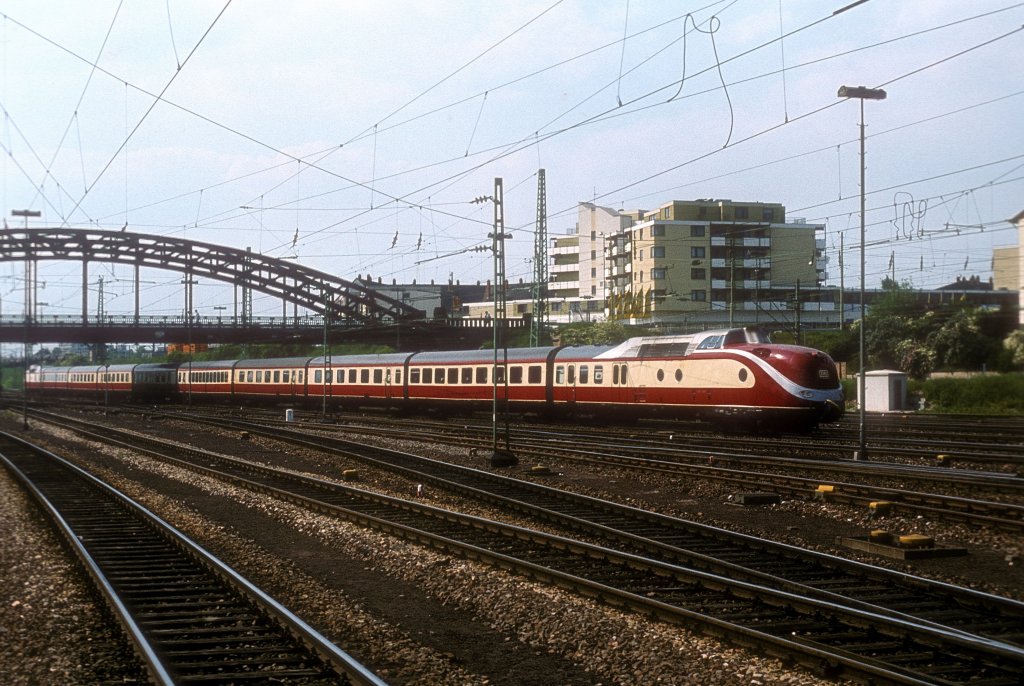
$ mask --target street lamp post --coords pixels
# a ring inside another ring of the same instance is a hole
[[[881,100],[886,98],[886,91],[879,89],[872,89],[861,86],[857,87],[841,86],[838,91],[838,98],[857,98],[860,102],[860,305],[859,354],[860,366],[858,380],[859,436],[859,449],[856,457],[863,460],[867,458],[866,437],[866,428],[865,391],[866,383],[865,330],[866,326],[865,289],[865,147],[864,99]]]

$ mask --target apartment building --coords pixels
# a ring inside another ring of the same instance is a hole
[[[552,322],[565,323],[576,321],[598,321],[606,318],[605,305],[607,292],[606,271],[606,245],[608,236],[619,234],[633,224],[631,214],[584,202],[579,204],[577,223],[569,234],[551,237],[548,249],[549,266],[548,299],[549,316]]]

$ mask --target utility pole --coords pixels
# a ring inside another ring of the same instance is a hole
[[[494,195],[477,197],[473,202],[480,203],[490,200],[494,207],[494,218],[493,231],[487,236],[493,240],[491,248],[494,268],[492,336],[493,357],[492,374],[492,448],[491,465],[495,467],[513,466],[519,462],[510,449],[510,432],[508,414],[508,393],[507,340],[504,329],[507,317],[507,298],[505,290],[505,274],[504,241],[512,236],[504,232],[503,205],[503,179],[497,176],[494,181]],[[498,418],[498,398],[499,368],[501,372],[501,382],[504,387],[503,409],[505,416],[505,446],[503,450],[498,448],[497,428]],[[503,361],[499,366],[498,355],[499,345],[503,350]]]
[[[844,234],[840,233],[840,240],[839,264],[840,272],[839,307],[839,327],[840,331],[845,330],[845,314],[844,295],[845,285],[844,262]]]
[[[32,301],[35,284],[33,273],[33,263],[26,249],[25,272],[25,313],[23,359],[23,384],[28,374],[29,368],[30,347],[29,338],[29,327],[31,323],[32,307]],[[25,228],[27,232],[29,218],[36,218],[41,217],[41,211],[27,210],[12,210],[11,215],[15,217],[23,217],[25,221]],[[27,406],[28,388],[23,385],[22,394],[22,423],[23,429],[28,429]]]
[[[547,285],[548,279],[547,246],[546,182],[545,169],[538,169],[538,176],[537,217],[535,234],[534,257],[534,279],[532,296],[533,304],[533,316],[531,321],[530,346],[535,347],[541,344],[547,330],[548,317],[547,304]]]

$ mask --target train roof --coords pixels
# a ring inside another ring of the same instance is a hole
[[[237,361],[235,368],[240,369],[279,368],[292,368],[305,367],[312,359],[308,356],[300,357],[275,358],[257,359],[246,359]]]
[[[771,342],[768,336],[756,327],[711,330],[690,334],[664,336],[634,337],[600,354],[601,359],[641,358],[656,357],[682,357],[701,348],[711,350],[738,344],[763,344]]]
[[[555,359],[558,361],[575,360],[586,360],[597,359],[609,350],[612,346],[604,345],[580,345],[562,348],[558,351]]]
[[[180,362],[177,366],[179,370],[214,369],[222,370],[223,369],[232,369],[237,362],[234,360],[216,360],[214,361],[206,360],[200,361],[186,361]]]
[[[347,366],[402,365],[412,353],[399,353],[360,354],[350,355],[331,355],[331,367]],[[310,359],[310,364],[317,366],[323,366],[325,362],[325,357],[322,356]]]
[[[121,364],[103,365],[91,364],[89,365],[80,365],[68,367],[47,367],[43,369],[49,370],[60,369],[66,370],[70,373],[96,373],[105,371],[114,372],[130,372],[138,365],[134,364]]]
[[[416,353],[411,360],[411,364],[494,364],[494,349],[478,349],[476,350],[454,351],[437,351]],[[550,347],[537,347],[533,348],[509,348],[507,352],[509,363],[543,362],[554,348]],[[504,360],[504,349],[498,349],[498,360]]]

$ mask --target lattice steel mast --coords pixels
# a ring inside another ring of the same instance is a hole
[[[533,316],[531,320],[530,341],[530,346],[535,347],[540,345],[547,329],[548,321],[547,294],[548,271],[547,250],[546,176],[545,169],[538,169],[537,219],[536,223],[534,253],[534,276],[532,292],[533,308]]]

